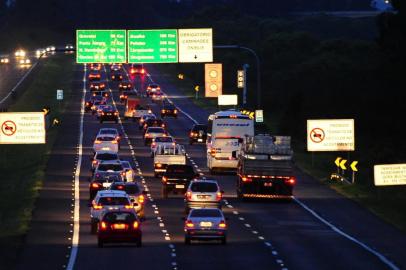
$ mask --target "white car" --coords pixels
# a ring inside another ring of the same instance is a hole
[[[123,167],[125,174],[126,183],[127,182],[134,182],[135,173],[134,170],[131,165],[129,161],[121,160],[121,163]]]
[[[171,145],[175,145],[176,143],[174,138],[170,136],[158,136],[153,139],[150,147],[151,151],[151,157],[153,157],[155,152],[155,151],[159,145],[166,145],[170,146]]]
[[[119,150],[119,143],[114,135],[99,135],[101,136],[97,136],[94,142],[93,146],[93,150],[94,152],[105,151],[109,151],[116,152],[116,154]]]
[[[168,132],[165,129],[161,127],[148,127],[144,135],[144,144],[147,145],[152,142],[153,139],[157,137],[169,136]]]
[[[220,188],[216,180],[208,179],[204,180],[198,179],[190,182],[189,186],[185,194],[185,213],[187,214],[190,209],[199,208],[217,208],[221,209],[222,205],[223,192]]]
[[[116,140],[120,142],[121,141],[121,137],[120,134],[116,128],[101,128],[98,133],[97,136],[102,135],[111,135],[115,136]]]
[[[117,152],[107,151],[100,151],[95,153],[92,159],[91,168],[92,166],[92,172],[95,170],[98,165],[99,164],[104,161],[120,160]]]
[[[112,209],[110,210],[123,208],[132,209],[133,205],[131,202],[130,198],[125,191],[109,190],[102,190],[97,192],[97,194],[91,204],[90,214],[91,218],[91,233],[96,233],[99,220],[102,213],[105,209]]]
[[[227,234],[227,227],[226,220],[223,213],[220,209],[212,208],[203,208],[199,209],[192,209],[189,213],[185,221],[184,227],[185,237],[185,244],[191,244],[191,240],[220,240],[222,244],[226,244]]]

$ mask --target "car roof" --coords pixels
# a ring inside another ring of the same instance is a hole
[[[120,185],[131,186],[136,185],[140,187],[141,188],[140,184],[136,182],[126,182],[122,181],[120,182],[113,182],[112,185]]]
[[[100,128],[99,130],[99,134],[101,131],[114,131],[118,133],[118,130],[115,128]]]
[[[95,155],[100,154],[114,154],[118,155],[118,153],[114,151],[102,150],[101,151],[97,151],[95,154]]]
[[[218,184],[217,180],[213,179],[196,179],[191,182],[192,183],[214,183],[218,185]]]
[[[117,164],[121,165],[121,161],[119,160],[105,160],[107,161],[103,161],[98,165],[103,164]]]

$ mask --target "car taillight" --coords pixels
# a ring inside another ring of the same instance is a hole
[[[165,113],[165,110],[163,109],[160,111],[163,113]]]
[[[114,115],[118,115],[119,113],[118,112],[114,112]]]
[[[288,179],[285,179],[285,183],[289,185],[293,185],[291,186],[295,185],[296,181],[295,177],[292,177]]]
[[[142,68],[141,73],[144,74],[145,72],[144,68],[143,70]]]
[[[222,199],[222,193],[221,192],[217,192],[216,195],[216,200],[219,201]]]
[[[150,134],[146,133],[148,134],[145,134],[145,137],[148,137],[146,138],[150,137]]]
[[[144,203],[145,202],[145,198],[144,195],[140,195],[138,198],[138,202],[140,203]]]
[[[189,228],[193,228],[194,226],[193,222],[189,220],[188,219],[185,223],[185,227]]]
[[[165,128],[165,124],[162,124],[161,127],[164,128]]]
[[[192,194],[189,190],[187,193],[186,191],[186,196],[187,200],[191,200],[192,198]]]
[[[177,112],[176,108],[174,111],[175,115]]]
[[[216,149],[212,148],[210,151],[211,156],[214,157],[216,153]]]
[[[92,163],[93,165],[97,165],[98,161],[97,160],[93,160]]]
[[[100,224],[100,229],[103,230],[107,230],[108,226],[106,222],[102,221]]]
[[[88,102],[86,102],[86,106],[89,106],[91,104]]]
[[[105,115],[104,111],[103,113],[102,111],[102,115]]]
[[[113,140],[112,143],[113,144],[118,144],[117,140]]]
[[[131,209],[134,207],[131,205],[125,205],[125,207],[124,205],[125,209]]]
[[[98,205],[94,204],[93,207],[95,210],[100,210],[104,207],[102,205]]]
[[[165,182],[163,183],[167,182],[168,178],[165,176],[162,177],[162,182]]]
[[[139,222],[138,221],[134,221],[133,225],[133,229],[138,229],[139,227]]]
[[[96,140],[95,143],[96,144],[101,144],[101,141],[100,140]]]
[[[158,87],[155,89],[159,90],[162,88]]]
[[[124,97],[124,95],[120,95],[120,99],[123,99]]]
[[[241,178],[243,182],[252,182],[252,178],[246,177],[244,176]]]
[[[147,90],[151,90],[151,87],[147,87]]]
[[[223,228],[223,229],[227,227],[227,226],[224,220],[220,221],[220,222],[218,226],[219,228]]]
[[[151,114],[152,112],[152,110],[148,110],[148,113]]]
[[[155,167],[160,168],[162,167],[162,164],[161,163],[157,163],[156,162]]]
[[[91,188],[96,189],[100,187],[98,183],[92,183],[91,186]]]

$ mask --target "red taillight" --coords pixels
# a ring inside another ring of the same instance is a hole
[[[189,220],[188,219],[185,223],[185,227],[189,228],[193,228],[194,226],[193,222]]]
[[[101,141],[100,140],[96,140],[95,143],[96,144],[101,144]]]
[[[125,205],[125,208],[128,209],[132,209],[134,207],[131,205]]]
[[[138,229],[139,227],[139,222],[138,221],[134,221],[133,225],[133,229]]]
[[[118,185],[116,188],[119,190],[123,190],[124,188],[124,186],[122,185]]]
[[[292,177],[288,179],[285,179],[285,183],[293,186],[294,185],[296,184],[296,180],[295,177]]]
[[[218,227],[223,229],[227,227],[227,226],[224,220],[223,220],[219,223]]]
[[[96,189],[100,187],[98,183],[92,183],[91,186],[91,188]]]
[[[189,190],[187,193],[186,191],[186,196],[187,200],[191,200],[192,198],[192,194]]]
[[[102,221],[100,224],[100,229],[103,230],[107,230],[108,227],[106,222]]]
[[[144,203],[145,202],[145,198],[144,195],[140,195],[138,198],[138,202],[140,203]]]
[[[152,112],[152,110],[148,110],[148,113],[151,114]]]
[[[216,200],[219,201],[222,199],[222,193],[221,192],[217,192],[216,195]]]
[[[252,182],[252,178],[246,177],[244,176],[241,178],[243,182]]]
[[[86,106],[89,106],[91,104],[88,102],[86,102]]]
[[[175,115],[177,112],[176,108],[174,111]]]
[[[98,161],[97,160],[93,160],[92,163],[93,165],[97,165]]]
[[[167,182],[168,178],[165,176],[162,177],[162,182]]]
[[[157,168],[161,168],[162,166],[162,164],[160,163],[156,163],[155,166]]]
[[[212,148],[210,151],[211,156],[214,157],[216,153],[216,149]]]
[[[117,140],[113,140],[112,143],[113,144],[118,144]]]
[[[98,210],[100,210],[104,207],[102,205],[98,205],[94,204],[93,207],[93,209]]]
[[[151,147],[155,147],[156,145],[156,143],[154,141],[151,145]]]
[[[145,72],[144,68],[143,70],[142,68],[141,73],[144,74]]]
[[[116,115],[120,114],[118,112],[114,112],[114,115],[118,116]]]

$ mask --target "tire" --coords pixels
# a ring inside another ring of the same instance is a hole
[[[226,245],[227,244],[227,240],[225,236],[222,240],[221,238],[221,243],[222,245]]]
[[[93,220],[91,222],[91,228],[90,233],[92,234],[96,234],[97,232],[97,230],[98,222]]]
[[[162,188],[162,197],[163,199],[167,199],[168,197],[168,190],[164,185]]]
[[[98,237],[97,245],[99,248],[103,248],[104,244],[104,242],[99,238]]]
[[[189,237],[185,236],[184,242],[186,245],[190,245],[191,243],[191,239]]]

